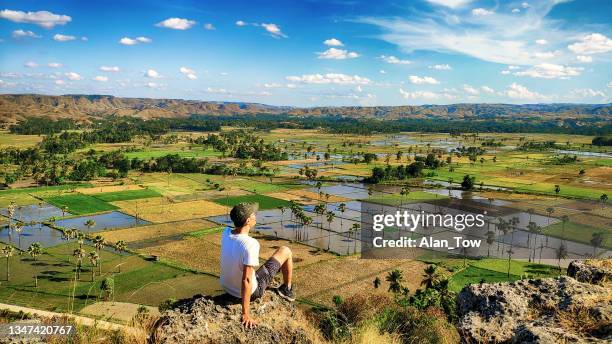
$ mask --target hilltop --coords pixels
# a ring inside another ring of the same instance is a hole
[[[362,118],[382,118],[387,119],[410,118],[486,118],[505,117],[514,118],[545,117],[553,119],[599,116],[608,117],[612,115],[612,104],[531,104],[523,105],[501,104],[473,104],[383,106],[365,107],[357,106],[301,108],[297,107],[276,106],[254,103],[202,101],[177,99],[127,98],[104,95],[68,95],[54,96],[30,94],[0,95],[0,122],[11,123],[27,117],[68,118],[86,122],[92,118],[115,115],[120,116],[132,116],[147,119],[163,117],[168,118],[176,118],[187,117],[193,114],[210,115],[266,114],[285,114],[299,116],[337,115]]]

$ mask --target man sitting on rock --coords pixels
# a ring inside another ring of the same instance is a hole
[[[293,266],[292,262],[292,252],[286,245],[277,249],[272,256],[260,267],[255,272],[255,267],[259,265],[259,254],[260,246],[257,240],[249,236],[249,231],[255,227],[258,204],[240,203],[233,207],[230,213],[230,217],[234,224],[235,228],[228,227],[223,231],[221,241],[221,267],[220,284],[228,294],[242,299],[242,324],[248,328],[254,327],[256,322],[250,315],[249,311],[250,301],[262,297],[266,289],[278,271],[282,271],[284,283],[277,289],[280,296],[290,301],[296,300],[291,287]]]

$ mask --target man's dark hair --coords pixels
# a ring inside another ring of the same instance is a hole
[[[243,226],[252,214],[256,213],[258,209],[258,203],[240,203],[235,205],[232,209],[230,213],[230,217],[233,222],[235,227],[238,228]]]

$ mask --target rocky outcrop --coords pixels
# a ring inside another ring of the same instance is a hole
[[[252,329],[247,329],[242,326],[240,320],[241,306],[238,300],[226,294],[214,297],[206,297],[198,296],[181,302],[175,309],[164,312],[156,324],[151,340],[155,343],[281,343],[308,344],[314,342],[305,327],[307,323],[292,303],[285,301],[273,292],[266,292],[263,298],[251,303],[251,314],[258,322],[258,326]]]
[[[581,282],[571,277],[563,277],[535,280],[522,280],[511,283],[473,285],[465,287],[460,293],[457,300],[457,310],[460,318],[458,328],[465,342],[476,343],[609,343],[612,338],[612,289],[602,286]]]
[[[590,264],[584,261],[576,260],[570,263],[567,269],[567,274],[572,277],[581,282],[606,285],[612,283],[612,269],[605,264],[603,260],[598,262],[600,264]]]

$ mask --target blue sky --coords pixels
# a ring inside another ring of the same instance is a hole
[[[612,2],[593,0],[487,1],[467,0],[362,1],[354,0],[262,1],[107,1],[80,1],[4,0],[0,12],[0,93],[83,94],[110,94],[115,96],[258,102],[267,104],[301,106],[342,105],[407,105],[487,102],[520,103],[609,103],[612,90]]]

